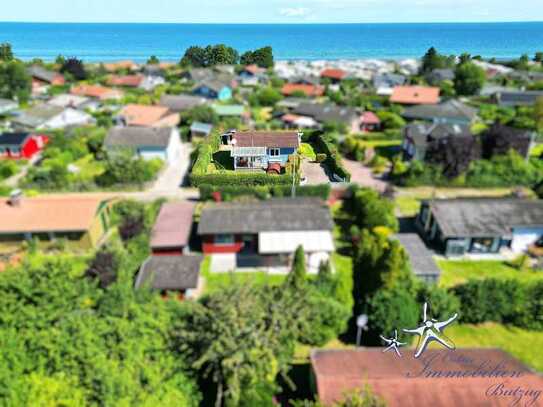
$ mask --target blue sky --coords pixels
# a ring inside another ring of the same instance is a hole
[[[540,0],[343,0],[134,0],[20,0],[3,2],[0,21],[77,22],[103,22],[218,23],[285,23],[398,22],[515,21],[543,21],[543,8]]]

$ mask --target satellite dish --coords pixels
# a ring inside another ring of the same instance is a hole
[[[357,327],[362,328],[366,327],[368,322],[368,317],[366,314],[362,314],[358,316],[356,321]]]

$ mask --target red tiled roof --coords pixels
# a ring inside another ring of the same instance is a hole
[[[91,97],[101,99],[99,100],[112,99],[122,97],[122,92],[119,90],[109,88],[98,85],[84,85],[73,86],[70,93],[74,95]]]
[[[380,120],[376,114],[372,112],[368,111],[364,111],[361,116],[361,120],[363,124],[380,124]]]
[[[123,76],[113,75],[108,78],[108,85],[113,86],[137,87],[139,87],[142,82],[144,78],[142,75],[125,75]]]
[[[437,87],[415,86],[398,86],[393,89],[394,90],[389,100],[394,103],[407,104],[437,104],[439,100],[440,89]]]
[[[444,407],[469,406],[481,407],[486,406],[510,406],[513,401],[512,397],[487,395],[487,391],[500,383],[504,383],[505,388],[512,389],[518,388],[537,390],[543,389],[543,378],[529,369],[510,355],[498,349],[458,349],[454,352],[438,349],[428,349],[420,359],[414,359],[407,349],[402,349],[403,357],[399,359],[393,351],[383,353],[381,348],[357,350],[315,350],[311,355],[311,362],[315,375],[318,395],[323,405],[330,405],[341,400],[346,393],[361,390],[368,384],[373,392],[384,399],[388,407],[403,407],[436,406]],[[484,377],[480,374],[457,377],[436,377],[435,372],[466,372],[481,371],[482,363],[486,363],[484,371],[489,371],[501,363],[499,370],[509,372],[508,377]],[[511,377],[512,372],[522,372],[516,377]],[[524,405],[529,399],[525,397],[520,404]],[[435,373],[431,376],[426,375],[429,370]]]
[[[340,69],[335,69],[330,68],[323,70],[320,75],[320,76],[324,78],[328,78],[337,80],[341,80],[345,78],[347,76],[347,72],[344,71]]]
[[[233,138],[236,142],[235,147],[270,147],[299,148],[299,138],[297,132],[275,131],[268,132],[264,131],[250,131],[246,132],[236,133]]]
[[[307,96],[322,96],[324,93],[324,87],[320,85],[300,84],[286,83],[282,88],[282,94],[286,96],[290,96],[296,92],[303,92]]]
[[[182,247],[187,245],[189,241],[192,227],[195,204],[191,202],[174,202],[170,203],[165,203],[162,207],[153,227],[151,234],[151,247],[157,249],[163,248]]]

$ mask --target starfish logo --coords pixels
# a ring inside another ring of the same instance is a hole
[[[398,338],[397,330],[394,330],[394,337],[392,338],[386,338],[382,336],[379,337],[389,346],[383,350],[383,353],[392,350],[394,350],[396,354],[400,357],[402,357],[401,352],[400,354],[399,348],[404,345],[406,345],[406,343],[400,342]]]
[[[444,328],[451,324],[459,316],[455,313],[452,317],[445,321],[438,321],[435,319],[427,319],[427,303],[424,303],[423,310],[423,318],[422,325],[415,329],[403,329],[403,332],[413,334],[419,335],[419,339],[415,355],[415,358],[420,357],[427,347],[430,342],[435,341],[451,350],[455,349],[454,343],[446,336],[443,333]]]

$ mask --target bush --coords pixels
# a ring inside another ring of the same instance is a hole
[[[8,178],[16,174],[18,170],[17,162],[9,160],[4,160],[6,161],[0,161],[0,180]]]
[[[417,300],[420,306],[426,302],[429,304],[429,315],[433,318],[440,320],[444,320],[449,318],[460,310],[460,302],[457,297],[456,297],[445,289],[434,285],[422,284],[420,285],[417,295]]]
[[[205,184],[210,184],[218,186],[245,186],[250,185],[259,186],[292,185],[292,177],[289,175],[269,175],[263,172],[253,173],[237,173],[232,171],[230,172],[220,172],[200,175],[193,173],[190,177],[191,184],[196,187]]]
[[[213,193],[219,192],[223,201],[229,201],[238,197],[249,196],[259,199],[267,199],[271,196],[276,197],[281,197],[290,196],[292,189],[291,185],[256,186],[234,185],[219,186],[208,184],[203,184],[199,186],[201,200],[209,200],[213,199]],[[320,185],[305,185],[296,187],[296,196],[313,197],[317,197],[327,201],[331,188],[329,184],[322,184]]]
[[[541,297],[534,297],[533,294],[541,294],[543,287],[543,283],[539,282],[535,285],[514,280],[484,279],[482,280],[471,280],[464,284],[455,287],[451,290],[459,299],[461,306],[460,321],[466,323],[480,323],[488,321],[515,325],[523,328],[536,329],[541,329],[543,326]]]
[[[317,155],[321,154],[325,154],[326,158],[323,164],[327,166],[329,170],[347,182],[349,182],[351,176],[349,172],[343,167],[342,162],[342,158],[336,147],[329,141],[325,139],[324,135],[320,134],[314,134],[311,140],[313,144],[315,151]]]
[[[319,153],[317,154],[316,155],[316,162],[318,163],[322,163],[326,161],[327,157],[327,155],[323,153]]]

